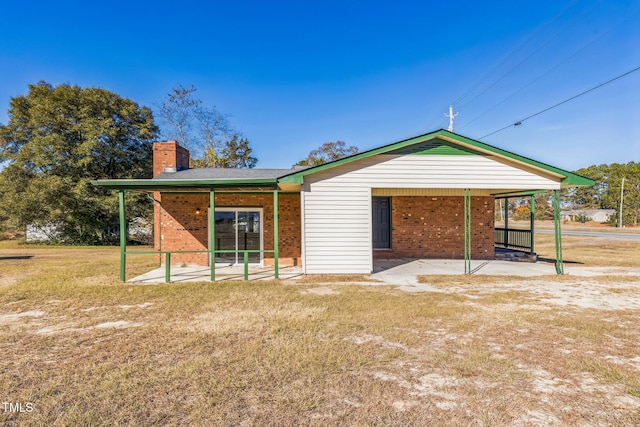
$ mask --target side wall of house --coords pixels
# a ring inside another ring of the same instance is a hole
[[[371,273],[373,266],[371,198],[374,189],[419,189],[425,191],[420,195],[441,194],[444,189],[458,190],[459,196],[466,187],[473,190],[472,210],[478,202],[482,210],[488,199],[480,201],[474,196],[488,196],[492,193],[532,189],[559,189],[559,182],[504,163],[488,156],[476,155],[377,155],[305,176],[302,193],[304,208],[303,264],[306,274],[349,273]],[[477,258],[491,257],[486,239],[493,240],[493,223],[473,218],[472,231],[482,225],[490,230],[475,239],[484,242],[474,250]],[[437,210],[454,224],[455,214],[443,206]],[[460,202],[460,231],[462,235],[462,196],[458,201],[450,202],[457,211]],[[404,244],[407,248],[410,244],[408,240]],[[424,206],[415,208],[425,210]],[[489,214],[485,211],[483,218]]]
[[[158,212],[157,237],[154,250],[173,251],[207,250],[209,237],[208,216],[209,194],[180,194],[162,193],[155,211]],[[300,264],[301,248],[300,197],[298,193],[280,193],[278,206],[279,210],[279,261],[282,266]],[[228,193],[216,192],[215,197],[215,208],[230,207],[262,207],[264,220],[263,233],[264,250],[273,250],[273,193]],[[208,265],[208,253],[172,254],[171,264],[183,264]],[[273,265],[273,254],[266,253],[263,260],[266,265]],[[196,208],[200,208],[200,214],[196,213]]]

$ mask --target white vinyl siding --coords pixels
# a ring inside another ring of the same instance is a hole
[[[336,191],[326,192],[322,191],[302,192],[305,208],[303,213],[305,226],[303,241],[305,259],[303,263],[306,274],[321,274],[325,273],[346,274],[368,272],[372,271],[371,256],[370,195],[369,189],[365,187],[354,189],[343,188],[344,191]]]
[[[497,161],[485,156],[467,155],[378,155],[305,176],[302,190],[304,227],[303,236],[304,269],[306,274],[346,274],[371,273],[373,268],[372,251],[371,200],[372,188],[382,189],[387,188],[475,189],[509,191],[540,189],[560,189],[560,182]]]

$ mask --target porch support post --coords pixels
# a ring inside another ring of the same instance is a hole
[[[120,281],[125,282],[126,273],[126,238],[127,234],[126,227],[125,213],[124,209],[125,205],[124,198],[124,190],[119,190],[118,194],[119,198],[119,211],[120,233]]]
[[[465,274],[471,274],[471,189],[465,189],[463,198],[464,212],[464,252]]]
[[[210,188],[209,193],[209,222],[208,226],[209,232],[209,251],[210,273],[210,279],[213,283],[215,280],[215,193],[213,188]]]
[[[531,234],[530,236],[531,240],[530,245],[530,252],[531,254],[535,253],[534,248],[534,237],[535,207],[535,194],[531,194],[530,205],[530,230]]]
[[[274,241],[273,245],[274,253],[274,275],[275,279],[279,279],[279,252],[278,221],[278,190],[277,183],[273,193],[273,213],[274,217],[273,224],[273,235]]]
[[[504,213],[504,247],[508,249],[509,243],[508,220],[508,207],[509,199],[508,197],[503,200],[505,200]]]
[[[562,252],[561,228],[560,217],[560,199],[558,190],[554,190],[553,193],[554,222],[555,241],[556,251],[556,272],[560,275],[564,274]]]

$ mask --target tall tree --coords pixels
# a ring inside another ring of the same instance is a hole
[[[95,179],[146,178],[152,173],[152,152],[150,143],[157,133],[151,110],[116,94],[100,88],[84,88],[65,84],[55,87],[45,82],[29,86],[28,95],[11,98],[8,125],[0,125],[0,159],[6,166],[0,173],[0,218],[4,218],[7,225],[21,228],[29,224],[59,226],[65,240],[72,243],[109,243],[113,237],[110,231],[117,222],[118,215],[117,200],[109,192],[91,185],[90,181]],[[129,212],[134,215],[148,215],[150,203],[142,196],[131,193],[128,197]]]
[[[204,167],[216,167],[215,162],[207,161],[213,157],[217,159],[221,157],[226,143],[234,133],[234,132],[228,120],[228,116],[221,113],[215,108],[200,107],[193,112],[198,124],[200,141],[203,146],[202,156],[200,159]]]
[[[185,148],[189,149],[193,142],[191,133],[194,119],[194,113],[201,107],[202,101],[194,97],[196,89],[193,85],[189,88],[185,88],[181,85],[177,88],[172,88],[171,92],[167,94],[167,100],[159,106],[159,117],[164,124],[163,133],[169,138],[175,139]]]
[[[602,164],[600,165],[594,165],[574,171],[577,174],[589,178],[595,181],[596,185],[589,187],[577,187],[568,190],[566,200],[572,204],[574,208],[605,208],[603,200],[608,190],[608,177],[610,170],[609,165]]]
[[[615,209],[617,213],[610,217],[610,222],[614,225],[619,223],[621,195],[623,198],[623,225],[636,224],[640,221],[640,162],[630,162],[626,164],[608,164],[594,165],[574,171],[578,174],[594,180],[597,184],[592,187],[582,187],[569,190],[565,199],[576,208],[592,208]],[[622,194],[622,183],[624,177],[624,194]]]
[[[311,151],[306,159],[300,161],[295,165],[308,166],[316,166],[350,156],[358,153],[358,148],[355,146],[351,146],[347,147],[345,142],[341,141],[334,142],[327,142],[323,144],[318,148]]]
[[[228,140],[221,143],[219,150],[207,145],[205,148],[203,156],[191,162],[193,167],[210,168],[254,168],[258,160],[251,155],[252,151],[248,139],[239,137],[239,135],[235,134]]]
[[[245,138],[241,138],[237,135],[233,135],[231,139],[225,143],[221,153],[222,154],[219,163],[220,167],[227,168],[254,168],[257,162],[255,157],[251,156],[252,150],[249,146],[249,141]]]
[[[192,159],[191,167],[230,167],[251,168],[255,166],[257,159],[251,156],[251,149],[247,138],[243,138],[231,125],[227,115],[222,113],[214,106],[205,106],[202,100],[196,97],[195,93],[198,89],[193,86],[186,88],[181,85],[169,93],[165,102],[159,106],[160,118],[164,126],[162,130],[163,137],[178,140],[181,145],[190,150]]]

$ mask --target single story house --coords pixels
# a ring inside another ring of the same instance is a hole
[[[121,220],[124,224],[124,191],[141,191],[150,193],[155,200],[154,247],[159,254],[170,254],[169,263],[209,265],[214,280],[216,263],[252,263],[274,264],[277,270],[279,265],[299,265],[305,274],[367,274],[372,272],[375,258],[392,258],[495,259],[494,200],[498,198],[529,196],[541,191],[557,191],[565,187],[594,185],[593,181],[566,171],[445,130],[433,132],[387,145],[315,167],[287,169],[241,169],[189,168],[189,152],[174,141],[154,143],[154,177],[149,179],[93,181],[94,185],[120,191]],[[121,277],[124,281],[125,239],[123,234]],[[559,225],[559,202],[556,217]],[[508,238],[509,230],[501,230]]]
[[[561,217],[563,221],[575,221],[577,222],[592,221],[600,223],[605,223],[609,221],[610,217],[616,213],[616,209],[576,209],[572,210],[565,210],[561,211]]]

